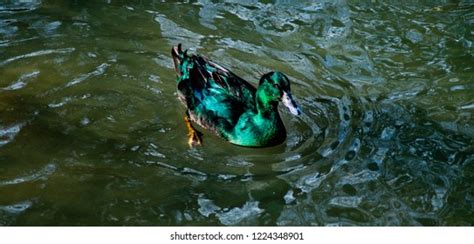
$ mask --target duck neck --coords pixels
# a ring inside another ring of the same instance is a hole
[[[257,89],[256,96],[256,105],[257,111],[259,116],[266,118],[275,118],[275,115],[278,115],[278,111],[277,106],[278,108],[278,102],[276,101],[269,101],[263,89]]]
[[[272,145],[277,144],[283,141],[286,137],[286,131],[282,121],[278,112],[278,101],[269,101],[263,89],[257,89],[256,96],[256,102],[257,114],[255,114],[254,119],[255,126],[262,132],[260,140],[265,142],[262,144],[268,145]]]

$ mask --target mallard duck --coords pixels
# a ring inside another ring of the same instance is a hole
[[[282,143],[286,138],[286,130],[278,111],[278,104],[281,100],[293,115],[299,115],[301,111],[291,94],[290,82],[287,76],[280,72],[275,71],[264,74],[260,79],[258,89],[226,68],[200,55],[188,55],[187,50],[183,52],[180,45],[172,47],[171,53],[177,75],[177,87],[179,100],[184,104],[187,110],[184,119],[187,126],[190,147],[202,144],[202,134],[193,127],[192,122],[196,123],[202,127],[208,129],[233,144],[242,146],[255,147],[263,147],[272,146]]]

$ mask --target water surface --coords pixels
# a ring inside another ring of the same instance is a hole
[[[419,3],[355,3],[351,1],[193,1],[186,3],[171,1],[10,1],[0,1],[0,225],[417,225],[472,225],[474,221],[474,56],[474,5],[468,1],[423,1]],[[233,146],[205,131],[204,147],[188,149],[183,107],[176,98],[175,76],[169,50],[178,43],[194,52],[204,54],[255,84],[263,73],[273,70],[285,72],[291,78],[293,93],[301,105],[304,114],[294,118],[282,107],[280,111],[288,131],[288,140],[280,146],[262,149],[251,149]]]

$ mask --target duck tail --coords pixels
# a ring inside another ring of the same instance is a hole
[[[178,76],[181,77],[181,72],[179,68],[179,66],[181,63],[184,57],[186,57],[186,50],[184,53],[182,50],[181,44],[180,42],[177,46],[173,46],[171,50],[171,53],[173,60],[175,70]]]

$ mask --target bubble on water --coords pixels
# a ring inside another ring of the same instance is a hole
[[[414,29],[410,29],[406,34],[406,38],[410,40],[413,43],[417,43],[423,40],[423,35],[418,31]]]
[[[92,52],[87,52],[87,55],[92,58],[96,58],[97,56],[98,55]]]
[[[113,115],[110,115],[106,117],[108,121],[113,122],[111,123],[116,123],[117,122]]]
[[[81,125],[85,125],[83,126],[90,124],[90,122],[91,122],[89,118],[85,117],[82,119],[81,120]]]

